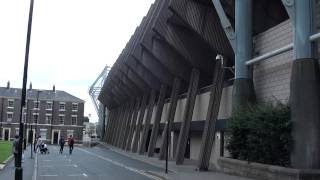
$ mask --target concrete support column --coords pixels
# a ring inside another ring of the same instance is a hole
[[[150,141],[148,148],[148,156],[150,157],[154,155],[154,149],[156,145],[157,139],[158,139],[159,129],[162,113],[165,100],[167,86],[163,84],[162,83],[161,87],[157,104],[157,108],[155,116],[155,118],[152,129]]]
[[[131,150],[132,141],[133,137],[133,135],[136,125],[137,120],[137,116],[139,111],[140,106],[141,98],[137,98],[134,108],[136,109],[134,110],[131,122],[128,136],[126,143],[125,151],[126,150]]]
[[[144,153],[146,150],[146,145],[149,132],[150,127],[150,123],[152,116],[154,106],[156,97],[156,91],[154,90],[152,90],[150,95],[148,107],[147,112],[146,119],[145,121],[142,135],[140,139],[141,144],[140,142],[139,148],[138,150],[139,154],[144,154]]]
[[[102,121],[100,129],[101,127],[101,137],[104,142],[106,138],[105,137],[106,133],[105,135],[106,125],[105,123],[106,119],[106,106],[101,104],[101,105],[103,108],[103,114],[102,118],[103,116]]]
[[[126,107],[126,105],[122,105],[121,109],[118,113],[117,123],[115,131],[114,143],[114,147],[115,146],[117,147],[120,134],[122,119],[123,118]]]
[[[211,152],[214,146],[215,140],[215,133],[216,135],[215,127],[218,116],[220,106],[221,96],[223,88],[224,76],[224,71],[223,64],[222,60],[217,60],[214,70],[212,87],[211,88],[210,92],[210,96],[208,108],[205,125],[202,137],[202,142],[201,144],[199,157],[198,166],[200,170],[208,170],[209,164],[210,162]]]
[[[139,140],[140,138],[140,133],[141,129],[144,116],[146,107],[147,99],[148,97],[146,93],[143,97],[140,109],[140,111],[137,124],[135,129],[134,140],[133,138],[132,148],[132,152],[137,152]]]
[[[129,126],[131,122],[132,114],[134,109],[134,105],[135,103],[133,100],[130,104],[127,115],[126,115],[124,123],[123,133],[121,139],[120,147],[123,149],[125,149],[125,147],[129,131]]]
[[[169,106],[167,123],[166,124],[162,133],[162,138],[160,150],[160,154],[159,158],[160,160],[164,160],[166,156],[167,141],[168,139],[167,134],[166,132],[168,131],[170,135],[172,128],[172,126],[174,122],[174,118],[176,110],[178,99],[179,91],[180,93],[181,79],[177,77],[174,80],[173,87],[172,85],[172,90],[170,98],[170,102]]]
[[[293,129],[292,133],[294,140],[294,147],[291,156],[291,163],[294,168],[309,169],[320,169],[320,113],[319,109],[320,105],[320,83],[319,65],[313,53],[313,44],[310,42],[309,37],[312,33],[313,22],[312,13],[313,11],[312,0],[295,0],[294,41],[294,59],[292,67],[291,84],[290,88],[291,116],[293,123]]]
[[[107,139],[108,144],[112,144],[113,131],[114,131],[115,124],[115,120],[117,116],[117,109],[110,110],[112,111],[112,116],[110,126],[110,128]]]
[[[120,113],[122,109],[122,107],[118,107],[116,111],[116,115],[114,119],[114,124],[112,132],[112,135],[111,144],[114,145],[116,137],[117,131],[116,133],[117,129],[117,125],[118,127]]]
[[[248,103],[255,101],[255,96],[252,78],[252,70],[245,63],[252,58],[252,0],[235,0],[235,31],[236,35],[235,66],[235,78],[233,88],[233,100],[232,98],[233,109],[239,106],[245,105]]]
[[[106,133],[106,142],[109,143],[110,135],[111,135],[112,125],[112,120],[114,116],[114,112],[115,111],[111,110],[109,112],[107,124]]]
[[[128,103],[126,103],[124,111],[123,112],[122,111],[123,115],[120,121],[119,128],[118,136],[117,140],[117,144],[116,146],[120,148],[121,147],[122,139],[124,132],[126,118],[129,112],[130,104]]]
[[[177,148],[175,156],[176,164],[183,164],[186,147],[190,129],[190,125],[192,118],[195,103],[198,87],[199,78],[200,74],[199,70],[195,69],[193,69],[191,75],[191,77],[188,89],[186,105],[184,111],[183,119],[179,135]]]

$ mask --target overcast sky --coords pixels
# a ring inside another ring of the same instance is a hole
[[[34,89],[51,89],[54,83],[57,90],[64,90],[86,101],[85,106],[85,116],[91,114],[90,122],[97,122],[97,116],[90,98],[88,94],[88,89],[101,72],[106,65],[111,66],[117,58],[137,26],[138,26],[154,0],[35,0],[30,49],[28,79],[28,87],[31,80]],[[23,70],[27,28],[29,6],[30,0],[0,0],[0,86],[6,86],[7,81],[10,81],[11,87],[22,88]]]

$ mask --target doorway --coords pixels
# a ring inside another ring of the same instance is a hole
[[[33,130],[29,130],[28,135],[28,143],[32,143],[34,140],[33,139],[34,135]]]
[[[10,141],[10,129],[8,128],[4,128],[4,132],[3,130],[4,135],[3,136],[5,141]]]
[[[55,144],[58,144],[59,134],[59,132],[58,131],[54,131],[53,134],[53,142],[51,143]]]

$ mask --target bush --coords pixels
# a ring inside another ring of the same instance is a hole
[[[227,132],[228,136],[227,141],[228,143],[227,148],[231,154],[232,158],[249,161],[250,162],[257,162],[267,164],[286,166],[290,166],[290,150],[292,146],[292,137],[291,135],[292,123],[290,119],[290,110],[289,106],[281,104],[274,105],[268,104],[262,105],[250,105],[240,108],[233,113],[231,118],[227,124]]]

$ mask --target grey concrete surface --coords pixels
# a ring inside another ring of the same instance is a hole
[[[58,154],[58,146],[49,146],[50,150],[50,154],[39,154],[38,157],[37,180],[79,180],[83,179],[102,180],[108,179],[109,180],[119,180],[123,179],[138,180],[160,179],[158,177],[148,173],[148,171],[162,171],[162,169],[124,156],[110,150],[97,147],[90,148],[80,147],[75,147],[72,155],[68,155],[68,148],[66,148],[63,154]]]

